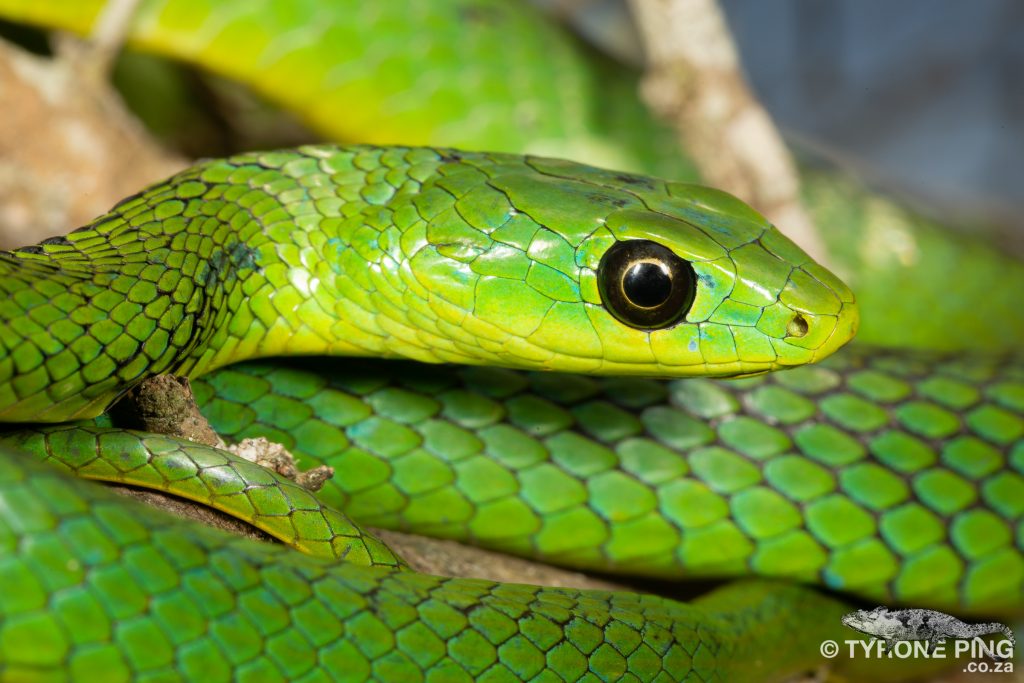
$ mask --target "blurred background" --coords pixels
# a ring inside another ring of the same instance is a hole
[[[1024,4],[1016,0],[905,0],[897,4],[886,0],[720,0],[752,88],[789,140],[805,151],[855,168],[868,182],[946,224],[982,223],[1012,234],[1024,232],[1024,21]],[[261,106],[240,86],[149,55],[129,53],[118,60],[114,75],[130,106],[165,144],[189,157],[226,154],[238,149],[294,144],[321,138],[274,108]],[[626,0],[530,0],[615,59],[641,69],[643,58],[641,42]],[[0,20],[0,34],[39,54],[51,52],[45,32]]]
[[[903,196],[925,212],[947,222],[977,219],[1024,232],[1024,3],[1014,0],[905,0],[896,4],[888,0],[720,0],[753,89],[789,139],[856,168],[874,184]],[[642,59],[640,41],[624,0],[534,0],[565,20],[591,41],[620,58],[639,65]]]

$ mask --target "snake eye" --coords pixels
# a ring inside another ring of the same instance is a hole
[[[680,321],[690,309],[695,297],[696,279],[692,266],[662,245],[646,240],[629,240],[616,243],[605,253],[598,267],[598,285],[602,301],[615,318],[632,327],[644,329],[654,329],[667,327]]]

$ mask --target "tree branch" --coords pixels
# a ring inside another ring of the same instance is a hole
[[[794,161],[769,116],[750,91],[741,72],[738,54],[716,0],[629,0],[645,44],[647,63],[641,94],[652,109],[673,125],[708,183],[736,195],[754,206],[815,258],[821,260],[827,255],[819,233],[800,202],[798,173]]]

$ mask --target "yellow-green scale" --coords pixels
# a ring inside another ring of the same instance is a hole
[[[164,371],[193,376],[244,358],[319,353],[405,357],[428,362],[452,362],[612,374],[737,375],[800,364],[831,353],[853,335],[858,317],[850,290],[749,209],[730,196],[705,188],[643,178],[550,159],[414,148],[340,147],[325,145],[209,161],[131,197],[78,232],[9,254],[2,263],[11,296],[0,305],[0,378],[10,394],[0,409],[4,421],[90,417],[141,378]],[[612,244],[627,240],[654,240],[691,262],[698,280],[693,304],[682,323],[660,329],[637,329],[621,323],[604,307],[595,283],[602,256]],[[776,298],[772,303],[739,300],[753,287]],[[804,327],[795,334],[789,322],[798,319]],[[73,324],[56,324],[66,314]]]

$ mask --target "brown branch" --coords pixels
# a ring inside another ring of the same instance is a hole
[[[706,182],[739,196],[756,208],[818,260],[826,256],[823,243],[799,196],[799,180],[795,164],[769,116],[753,96],[742,75],[736,50],[716,0],[629,0],[645,44],[647,64],[641,94],[652,109],[675,127],[684,145],[695,160]]]
[[[0,127],[0,248],[30,244],[53,235],[64,234],[105,211],[119,199],[139,190],[142,186],[183,168],[185,162],[158,146],[122,104],[118,95],[105,80],[86,77],[68,58],[48,59],[33,55],[0,41],[0,108],[4,113],[4,125]]]
[[[89,41],[85,43],[90,53],[87,57],[96,73],[106,76],[110,73],[115,59],[123,46],[132,22],[141,0],[107,0],[95,23]]]

